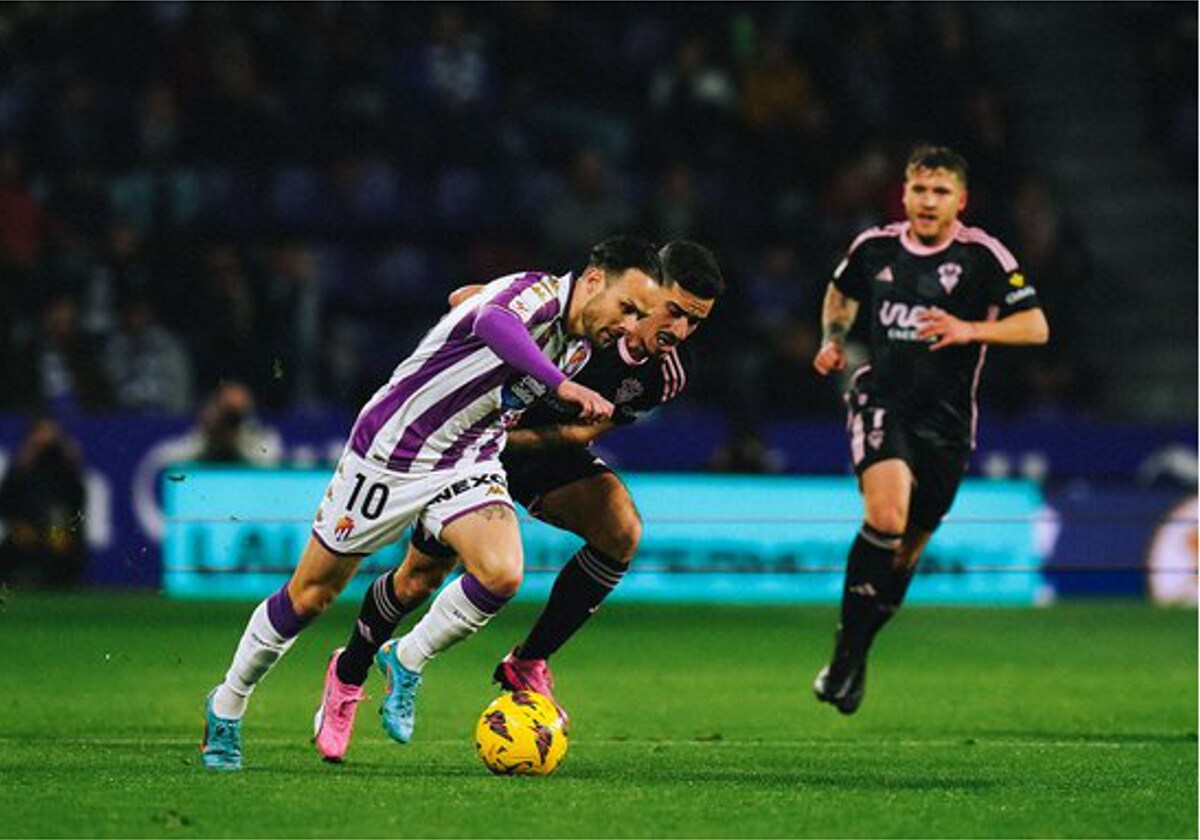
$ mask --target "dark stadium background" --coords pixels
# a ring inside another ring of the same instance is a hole
[[[615,462],[628,469],[741,470],[833,475],[847,470],[837,389],[812,374],[822,291],[841,251],[863,227],[898,216],[903,157],[918,140],[955,145],[973,166],[968,220],[999,236],[1016,253],[1039,290],[1053,328],[1047,348],[990,352],[983,394],[982,444],[972,474],[1033,476],[1069,524],[1062,538],[1089,564],[1129,566],[1125,574],[1070,579],[1078,591],[1143,592],[1141,563],[1156,523],[1195,492],[1197,389],[1196,5],[1184,3],[897,3],[113,4],[5,4],[0,17],[0,455],[16,458],[31,417],[50,414],[78,444],[89,472],[87,531],[90,583],[153,588],[159,582],[153,517],[154,467],[166,441],[188,435],[217,385],[235,379],[252,390],[263,425],[278,431],[285,461],[322,461],[339,442],[356,409],[442,311],[449,289],[524,268],[578,269],[589,244],[618,229],[701,240],[719,253],[731,290],[695,343],[701,366],[684,404],[606,445]]]

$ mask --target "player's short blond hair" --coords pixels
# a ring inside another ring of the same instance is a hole
[[[964,189],[968,186],[968,163],[964,157],[949,147],[928,145],[922,145],[915,148],[910,155],[906,165],[905,172],[906,178],[910,178],[918,170],[924,169],[929,170],[944,169],[952,173],[958,178]]]

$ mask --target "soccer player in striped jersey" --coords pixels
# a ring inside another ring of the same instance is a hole
[[[250,694],[307,623],[324,611],[355,573],[361,558],[399,539],[413,522],[457,552],[467,572],[440,593],[411,635],[412,645],[388,653],[389,684],[416,685],[426,659],[480,629],[507,601],[520,585],[523,561],[519,531],[500,458],[508,429],[534,400],[549,393],[574,409],[583,423],[606,421],[614,410],[609,400],[570,379],[586,362],[593,346],[609,346],[657,307],[663,293],[660,258],[651,244],[633,237],[614,237],[594,247],[588,266],[578,277],[531,272],[499,278],[444,316],[359,413],[333,477],[315,515],[310,539],[290,581],[256,608],[242,636],[224,681],[208,695],[202,761],[209,769],[236,770],[242,766],[240,728]],[[356,704],[362,689],[338,697],[337,711]],[[327,728],[320,713],[315,723],[318,735]]]
[[[952,503],[973,448],[977,413],[976,392],[988,344],[1033,345],[1046,343],[1050,331],[1034,290],[1008,249],[981,229],[963,225],[958,218],[967,201],[967,162],[948,148],[921,146],[907,161],[903,200],[907,221],[867,230],[854,241],[828,287],[823,308],[824,341],[812,364],[822,376],[846,368],[845,339],[860,310],[868,317],[870,359],[853,373],[846,396],[851,455],[864,503],[864,521],[850,549],[832,661],[815,677],[816,698],[852,715],[864,699],[867,653],[876,635],[900,607],[920,555]]]
[[[497,667],[493,676],[504,688],[535,690],[555,700],[548,659],[586,622],[621,579],[637,551],[642,525],[632,498],[614,471],[589,449],[589,444],[613,429],[631,422],[680,395],[687,383],[692,358],[683,342],[707,319],[725,287],[717,261],[709,250],[690,241],[672,242],[660,251],[666,292],[658,308],[611,347],[597,350],[574,378],[614,402],[614,412],[609,420],[581,425],[566,406],[549,397],[534,403],[511,432],[502,458],[512,495],[537,518],[580,535],[587,544],[568,560],[556,579],[547,605],[528,635]],[[414,528],[408,554],[402,567],[379,576],[367,594],[355,628],[334,669],[327,672],[323,706],[330,707],[345,685],[362,686],[368,675],[368,662],[405,614],[434,592],[458,561],[454,548],[419,526]],[[345,738],[317,737],[317,747],[326,757],[340,758],[349,744],[349,726]],[[456,291],[452,303],[479,291],[470,287]],[[415,631],[384,647],[407,645]]]

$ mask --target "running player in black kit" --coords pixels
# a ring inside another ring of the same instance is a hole
[[[496,666],[493,678],[508,690],[534,690],[554,700],[552,675],[547,660],[583,625],[622,578],[636,552],[643,527],[631,495],[612,469],[589,449],[590,443],[619,426],[630,423],[683,392],[691,370],[691,355],[683,343],[705,320],[726,287],[716,260],[710,250],[689,241],[675,241],[660,250],[667,299],[610,348],[594,348],[590,360],[572,379],[602,394],[615,405],[611,420],[590,424],[577,423],[569,408],[544,400],[526,410],[518,426],[509,430],[501,460],[507,474],[509,494],[538,519],[581,536],[586,544],[567,561],[554,582],[546,607],[525,639]],[[389,637],[401,618],[434,592],[457,562],[451,550],[415,528],[407,555],[401,567],[378,578],[365,597],[356,632],[349,643],[364,661]],[[477,292],[480,287],[464,287],[451,294],[451,306]]]
[[[975,440],[977,387],[988,344],[1029,345],[1046,343],[1050,332],[1035,291],[1006,247],[980,229],[965,226],[957,219],[967,202],[967,162],[948,148],[923,146],[915,150],[907,163],[903,203],[908,221],[868,230],[854,241],[828,287],[823,308],[824,339],[813,365],[823,376],[846,367],[845,340],[861,305],[869,320],[870,359],[853,374],[846,396],[851,454],[864,502],[865,520],[849,551],[834,657],[813,682],[816,696],[846,714],[854,714],[864,697],[867,654],[875,635],[899,609],[921,552],[953,502]]]

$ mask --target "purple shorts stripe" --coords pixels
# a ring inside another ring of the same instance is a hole
[[[336,549],[329,545],[318,532],[314,528],[312,535],[327,551],[339,557],[348,558],[358,558],[367,556],[368,552],[347,552]]]
[[[461,581],[463,592],[471,603],[483,612],[490,614],[495,614],[508,602],[509,598],[496,595],[489,590],[481,583],[470,572],[462,574]]]
[[[388,469],[402,471],[408,469],[426,441],[452,416],[501,385],[514,373],[508,365],[502,365],[467,383],[431,406],[407,426],[389,458]]]
[[[412,395],[446,370],[482,348],[482,342],[466,340],[471,336],[475,314],[473,310],[466,313],[452,329],[445,343],[435,351],[417,370],[395,383],[390,391],[358,419],[351,434],[351,448],[356,454],[365,455],[378,431]]]

